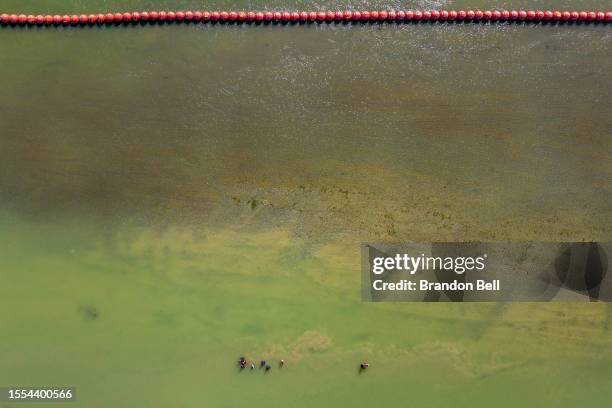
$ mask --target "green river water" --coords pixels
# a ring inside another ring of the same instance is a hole
[[[612,308],[605,303],[475,304],[363,303],[360,296],[360,243],[366,242],[611,240],[612,116],[612,27],[598,25],[451,25],[282,26],[178,25],[127,27],[0,29],[0,386],[76,386],[77,401],[45,407],[431,407],[608,406],[612,397]],[[3,0],[0,12],[73,13],[134,9],[346,8],[347,2],[263,2]],[[354,8],[491,7],[610,8],[609,1],[473,1],[354,2]],[[234,364],[240,355],[274,362],[272,371],[239,372]],[[372,368],[359,375],[356,365],[367,358]],[[29,404],[0,402],[0,408],[18,408]],[[281,370],[275,364],[282,357],[287,363]]]

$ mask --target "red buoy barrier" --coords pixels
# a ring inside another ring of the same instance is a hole
[[[71,15],[33,15],[1,13],[0,18],[0,26],[27,26],[60,25],[77,27],[99,25],[142,25],[146,22],[206,23],[213,22],[245,24],[266,22],[273,24],[306,23],[325,23],[329,24],[352,23],[383,23],[438,22],[442,23],[457,22],[470,22],[477,23],[481,21],[492,22],[579,22],[587,24],[604,24],[612,22],[612,11],[585,10],[581,11],[537,10],[400,10],[292,11],[219,11],[179,10],[177,11],[141,11]]]

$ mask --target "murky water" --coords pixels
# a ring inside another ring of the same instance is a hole
[[[583,401],[599,407],[611,397],[610,307],[601,304],[473,305],[362,304],[359,289],[359,244],[366,241],[493,240],[611,240],[612,119],[610,112],[612,29],[606,26],[453,25],[255,27],[202,25],[71,29],[2,29],[0,36],[0,385],[76,385],[79,407],[133,406],[402,406],[489,406],[492,397],[506,395],[497,405],[574,406]],[[4,1],[2,10],[32,12],[94,12],[112,9],[202,8],[194,1],[58,1],[31,2]],[[268,373],[237,373],[233,364],[241,353],[253,358],[286,359],[286,366]],[[494,2],[501,7],[610,8],[606,1]],[[433,6],[482,7],[492,2],[419,2],[403,3],[404,8]],[[303,7],[307,2],[241,2],[241,7]],[[368,358],[373,368],[359,376],[355,362]],[[399,3],[359,3],[359,7],[399,7]],[[209,9],[236,3],[216,2]]]

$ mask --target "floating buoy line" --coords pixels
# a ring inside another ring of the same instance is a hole
[[[0,15],[0,23],[2,27],[22,26],[66,26],[81,27],[97,25],[131,25],[135,26],[156,23],[251,24],[252,25],[265,24],[355,24],[378,23],[423,23],[427,22],[448,23],[478,23],[482,22],[507,23],[544,23],[569,24],[574,23],[605,24],[612,23],[612,11],[504,10],[420,10],[392,11],[380,11],[221,11],[140,11],[117,13],[54,15],[10,14],[4,13]]]

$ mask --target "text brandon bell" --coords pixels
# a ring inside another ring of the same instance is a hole
[[[430,282],[429,280],[418,280],[420,281],[404,280],[396,282],[385,282],[382,280],[375,280],[372,282],[372,286],[375,291],[425,291],[429,290],[444,291],[500,291],[500,280],[492,280],[488,281],[484,280],[478,280],[475,282],[460,282],[456,280],[449,282]]]

